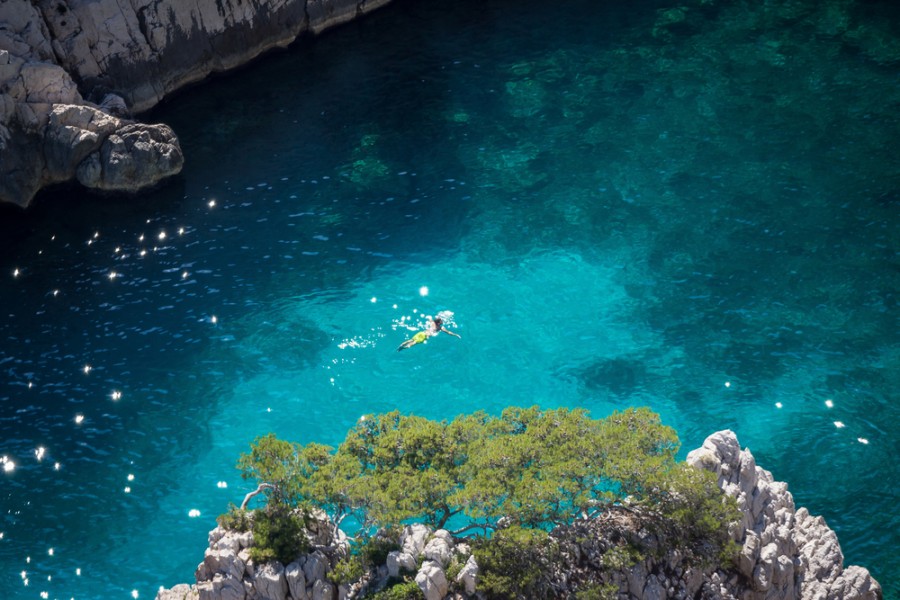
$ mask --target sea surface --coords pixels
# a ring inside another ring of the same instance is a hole
[[[732,429],[774,478],[788,482],[796,503],[823,517],[838,534],[847,563],[868,567],[891,598],[900,598],[900,432],[900,325],[900,5],[889,0],[686,1],[398,1],[386,9],[179,94],[144,119],[171,124],[180,137],[187,163],[182,174],[159,190],[137,197],[100,197],[65,188],[44,195],[27,211],[0,211],[0,597],[7,599],[151,599],[158,588],[192,580],[217,516],[251,489],[233,465],[255,437],[271,432],[297,442],[337,443],[362,414],[395,410],[441,420],[480,409],[496,414],[507,405],[585,407],[597,418],[629,406],[649,406],[680,433],[682,456],[716,430]],[[460,340],[445,335],[399,354],[396,346],[438,311],[451,311]]]

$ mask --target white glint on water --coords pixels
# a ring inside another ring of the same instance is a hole
[[[421,286],[419,290],[419,294],[423,297],[428,296],[429,292],[429,290],[427,286]]]
[[[834,405],[832,400],[830,399],[826,399],[825,402],[826,407],[831,408],[833,408]]]
[[[839,421],[835,421],[834,423],[835,427],[839,429],[842,428],[846,427],[846,426],[843,422]]]

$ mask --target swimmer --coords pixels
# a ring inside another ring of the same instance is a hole
[[[440,317],[436,317],[427,325],[425,330],[418,332],[411,338],[403,342],[397,349],[397,351],[404,350],[420,343],[424,343],[429,337],[433,337],[442,332],[461,339],[460,335],[443,327],[443,319]]]

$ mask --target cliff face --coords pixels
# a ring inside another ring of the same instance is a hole
[[[880,600],[883,594],[878,583],[863,567],[843,565],[843,556],[836,535],[821,517],[812,517],[805,508],[796,510],[786,483],[774,481],[770,473],[758,467],[750,451],[741,449],[733,432],[724,430],[707,438],[702,447],[690,453],[687,460],[694,467],[715,472],[722,491],[736,498],[743,518],[729,533],[741,548],[737,565],[699,564],[686,561],[680,548],[667,546],[648,526],[640,512],[624,507],[592,520],[580,521],[551,532],[562,550],[562,564],[541,575],[548,582],[549,598],[570,598],[592,585],[614,586],[621,600],[652,600],[698,598],[706,600]],[[210,545],[196,572],[197,585],[182,584],[159,592],[156,600],[250,600],[261,598],[276,600],[329,600],[362,597],[378,590],[405,571],[415,573],[414,581],[426,600],[461,600],[486,597],[478,587],[479,567],[469,546],[443,530],[433,531],[420,524],[407,526],[400,538],[399,548],[389,553],[385,564],[355,582],[337,586],[327,580],[346,545],[344,539],[333,545],[341,550],[333,555],[317,550],[286,566],[276,563],[256,566],[248,556],[253,537],[217,528],[209,534]],[[616,557],[624,548],[637,549],[640,559],[624,563]],[[317,528],[318,543],[326,545],[333,541],[321,537],[330,526]]]
[[[0,201],[26,206],[37,191],[48,185],[74,179],[92,189],[135,192],[179,172],[184,161],[175,135],[167,126],[136,123],[128,116],[150,109],[169,94],[208,75],[241,66],[271,48],[286,46],[304,33],[316,33],[387,4],[388,0],[101,0],[0,0]]]

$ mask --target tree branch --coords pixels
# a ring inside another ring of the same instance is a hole
[[[488,529],[496,529],[496,526],[490,524],[484,523],[473,523],[457,530],[451,531],[451,535],[456,536],[464,532],[474,529],[482,529],[485,534]]]
[[[266,489],[275,489],[274,485],[267,483],[260,483],[256,490],[248,493],[245,497],[240,507],[241,510],[245,510],[250,500],[254,497],[261,493]]]

